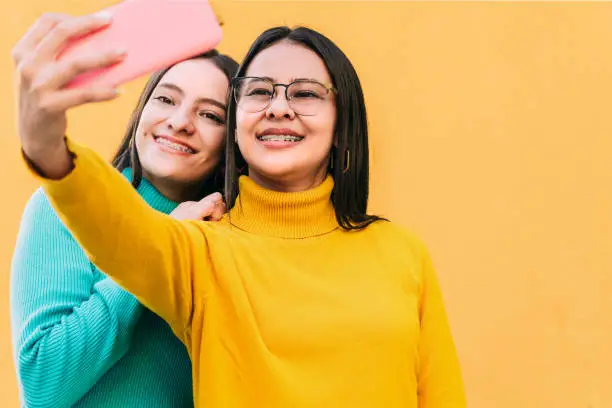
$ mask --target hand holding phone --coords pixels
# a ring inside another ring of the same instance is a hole
[[[95,15],[76,17],[47,13],[37,20],[15,46],[12,51],[18,85],[18,131],[24,155],[38,172],[52,179],[60,179],[70,171],[73,162],[65,145],[67,121],[66,112],[80,105],[114,99],[117,95],[115,89],[117,85],[213,48],[221,39],[221,30],[207,0],[127,0],[106,10],[111,14],[111,20]],[[116,52],[121,48],[126,52]]]
[[[116,49],[123,49],[127,55],[122,61],[114,65],[82,74],[67,84],[66,88],[81,88],[87,86],[103,86],[114,87],[144,75],[166,67],[182,60],[213,49],[222,39],[222,31],[212,8],[207,0],[126,0],[102,11],[111,15],[111,24],[100,30],[70,41],[58,56],[58,60],[78,59],[87,55],[107,52]]]

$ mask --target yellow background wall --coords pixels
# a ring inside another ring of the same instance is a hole
[[[257,33],[272,25],[305,23],[323,31],[345,51],[357,67],[365,89],[372,133],[372,209],[416,230],[429,245],[441,279],[464,373],[471,408],[612,408],[612,159],[612,3],[542,3],[276,2],[235,1],[222,5],[226,36],[220,48],[240,59]],[[9,265],[22,207],[36,186],[20,164],[10,91],[12,68],[8,50],[40,13],[53,10],[78,14],[95,11],[111,2],[107,0],[32,0],[10,3],[0,26],[0,87],[4,95],[0,118],[0,174],[4,175],[0,219],[0,300],[0,361],[0,406],[17,406],[17,390],[10,348],[8,297]],[[128,84],[120,101],[79,109],[70,114],[70,134],[110,157],[120,137],[143,80]]]

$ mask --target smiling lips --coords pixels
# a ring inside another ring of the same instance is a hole
[[[257,140],[261,142],[268,147],[286,147],[294,145],[304,139],[305,137],[290,129],[284,128],[270,128],[256,135]],[[177,153],[183,155],[191,155],[196,153],[196,150],[187,144],[176,138],[165,135],[153,135],[154,142],[164,149],[162,150],[172,153]]]
[[[296,143],[302,141],[305,137],[290,129],[284,128],[281,129],[277,128],[270,128],[256,135],[257,140],[263,143],[264,145],[272,147],[282,147],[294,145]]]
[[[154,142],[164,148],[163,150],[168,151],[172,153],[177,153],[187,155],[191,155],[196,153],[195,149],[183,142],[175,138],[169,136],[163,135],[153,135]]]

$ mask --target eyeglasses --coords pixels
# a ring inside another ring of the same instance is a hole
[[[326,101],[328,97],[329,93],[337,93],[336,89],[332,87],[313,80],[301,79],[295,81],[288,84],[283,84],[275,83],[266,78],[254,77],[237,77],[232,80],[233,92],[238,108],[251,113],[261,112],[269,107],[276,94],[276,88],[280,86],[285,88],[285,97],[290,108],[298,115],[307,116],[315,115]]]

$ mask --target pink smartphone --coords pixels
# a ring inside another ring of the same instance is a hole
[[[182,60],[213,49],[222,39],[222,30],[212,9],[207,0],[125,0],[104,10],[112,14],[113,18],[110,25],[101,30],[72,41],[59,55],[57,59],[69,59],[88,54],[123,49],[128,53],[122,62],[106,68],[88,72],[77,77],[65,87],[69,88],[91,86],[108,86],[113,87],[166,67]]]

